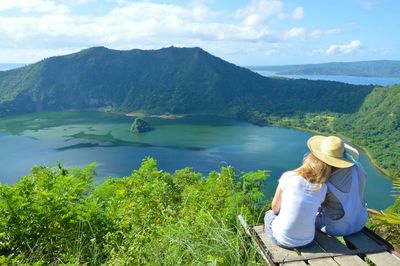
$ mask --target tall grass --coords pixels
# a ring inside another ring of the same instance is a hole
[[[400,188],[400,175],[393,180],[393,188],[394,196],[396,199],[395,203],[387,209],[382,213],[375,213],[371,218],[369,222],[369,227],[387,240],[392,244],[398,248],[396,249],[400,249]]]
[[[206,177],[187,168],[171,174],[159,170],[154,159],[148,158],[130,176],[122,178],[110,178],[95,187],[93,181],[94,165],[84,169],[64,169],[60,164],[57,169],[43,167],[33,168],[30,175],[22,179],[13,186],[0,185],[0,206],[3,210],[0,214],[0,263],[25,264],[119,265],[251,265],[258,264],[258,256],[253,246],[247,242],[244,233],[236,219],[237,213],[243,213],[250,222],[257,222],[265,206],[261,186],[267,175],[265,170],[248,173],[237,173],[232,167],[222,168],[220,172],[212,172]]]

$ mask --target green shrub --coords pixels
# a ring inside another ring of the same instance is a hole
[[[98,225],[106,219],[99,210],[99,204],[92,200],[90,196],[93,190],[93,175],[95,165],[91,165],[81,170],[77,169],[66,170],[59,165],[58,169],[47,168],[42,166],[32,168],[30,175],[22,178],[14,186],[0,185],[0,204],[2,211],[0,215],[1,244],[0,246],[1,254],[6,255],[14,254],[20,256],[24,256],[27,261],[63,262],[71,260],[70,255],[79,256],[73,259],[92,260],[96,259],[96,252],[94,243],[103,233]]]
[[[222,168],[220,172],[212,172],[206,177],[187,168],[179,170],[172,174],[159,170],[154,159],[146,158],[140,168],[132,172],[130,176],[122,178],[108,178],[95,187],[93,182],[94,164],[81,170],[77,169],[66,170],[60,164],[58,169],[42,167],[33,168],[30,175],[21,179],[14,186],[0,185],[0,205],[3,211],[0,215],[0,260],[5,263],[50,264],[70,263],[75,264],[86,264],[141,265],[210,264],[214,265],[255,264],[258,257],[253,247],[247,242],[241,228],[236,219],[237,214],[243,213],[248,220],[253,223],[257,222],[265,208],[264,197],[260,187],[267,176],[267,171],[259,171],[248,173],[236,173],[232,167]]]

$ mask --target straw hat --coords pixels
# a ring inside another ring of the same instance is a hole
[[[343,142],[339,137],[333,136],[326,137],[317,135],[310,138],[307,142],[307,144],[312,154],[322,161],[332,166],[339,168],[346,168],[350,167],[355,164],[356,160],[359,158],[359,154],[357,150],[349,145]]]

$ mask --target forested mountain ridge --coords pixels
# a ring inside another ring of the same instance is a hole
[[[275,71],[279,74],[284,75],[332,75],[355,76],[384,77],[400,77],[400,60],[376,60],[372,61],[344,62],[336,62],[317,64],[291,65],[269,66],[254,66],[249,68],[257,70]]]
[[[247,119],[259,124],[267,124],[282,127],[288,127],[306,130],[310,130],[328,135],[333,134],[342,136],[353,143],[365,148],[373,160],[375,164],[389,176],[395,178],[400,178],[400,85],[395,85],[382,88],[375,88],[365,99],[358,111],[351,114],[327,113],[307,113],[299,112],[289,116],[281,115],[267,115],[260,112],[256,112],[248,113]]]
[[[122,51],[112,50],[102,47],[94,47],[73,54],[48,58],[37,63],[16,69],[0,72],[0,115],[23,113],[29,112],[108,107],[118,111],[144,111],[152,113],[197,113],[201,112],[239,114],[248,109],[261,111],[265,113],[291,113],[296,111],[313,112],[325,111],[347,113],[355,112],[372,89],[372,86],[360,86],[328,81],[285,80],[266,78],[245,68],[236,66],[210,54],[199,48],[179,48],[171,47],[158,50],[136,50]]]
[[[367,148],[374,160],[393,177],[400,177],[400,85],[397,85],[373,90],[366,98],[358,112],[350,115],[343,115],[336,120],[334,126],[336,130],[349,137],[363,147]]]

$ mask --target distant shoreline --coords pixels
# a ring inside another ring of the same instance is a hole
[[[97,108],[96,111],[115,114],[122,115],[130,117],[137,117],[142,118],[149,117],[154,118],[169,119],[171,120],[183,118],[187,116],[186,114],[172,114],[167,112],[163,114],[151,114],[139,111],[131,112],[121,112],[106,108]]]
[[[169,113],[158,115],[152,114],[148,114],[141,112],[130,112],[128,113],[122,113],[126,116],[133,117],[148,117],[166,119],[171,119],[171,120],[175,119],[179,119],[185,117],[185,115],[181,114],[169,114]]]
[[[162,115],[149,114],[142,112],[130,112],[126,113],[122,112],[108,111],[103,109],[98,111],[114,113],[131,117],[152,117],[164,119],[179,119],[184,117],[188,115],[182,114],[171,114],[167,113]],[[368,149],[362,146],[353,143],[353,140],[349,137],[341,134],[335,133],[335,135],[349,142],[354,146],[364,152],[371,163],[381,174],[391,180],[394,178],[384,169],[378,166],[378,165],[371,155]],[[318,131],[309,129],[296,127],[281,127],[274,125],[267,125],[257,124],[247,120],[243,120],[251,124],[259,126],[265,126],[281,128],[293,129],[305,132],[321,135],[325,135],[327,134]],[[232,119],[241,120],[236,118]],[[229,118],[233,118],[228,116],[227,116]]]
[[[378,165],[371,155],[368,149],[364,147],[357,144],[354,144],[352,139],[351,138],[341,134],[335,133],[331,135],[335,135],[349,142],[358,149],[363,151],[364,152],[371,163],[382,175],[386,177],[392,181],[393,177],[384,169],[378,166]],[[328,134],[313,130],[303,128],[293,127],[287,127],[289,128],[315,134],[322,135],[326,136]]]

